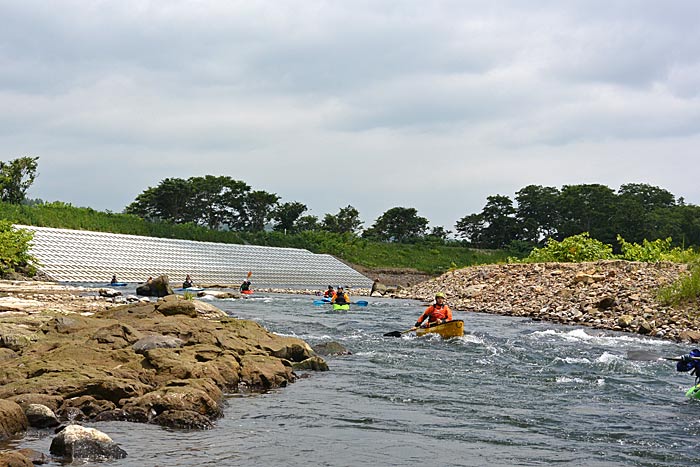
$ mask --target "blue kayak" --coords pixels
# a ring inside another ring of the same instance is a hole
[[[122,287],[127,286],[127,283],[125,282],[114,282],[116,283],[111,283],[106,286],[113,287]]]

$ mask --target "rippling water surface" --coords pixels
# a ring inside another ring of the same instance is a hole
[[[128,452],[128,458],[100,465],[119,466],[224,466],[245,465],[276,466],[299,465],[337,466],[378,465],[502,466],[511,465],[600,465],[685,466],[699,463],[700,401],[686,400],[683,392],[692,384],[692,376],[677,373],[672,363],[665,361],[630,361],[626,355],[628,350],[646,350],[663,355],[677,355],[687,352],[687,346],[642,337],[498,316],[456,312],[454,316],[465,320],[465,337],[447,340],[436,337],[383,337],[384,332],[408,329],[425,307],[420,302],[370,298],[370,306],[354,308],[348,313],[336,313],[312,304],[314,296],[270,295],[237,300],[211,300],[234,317],[256,320],[275,333],[300,337],[312,345],[333,340],[345,345],[354,355],[327,358],[331,372],[313,372],[288,387],[262,395],[227,398],[224,416],[211,431],[174,431],[155,426],[117,422],[87,424],[106,432]],[[51,436],[32,432],[19,445],[48,453]]]

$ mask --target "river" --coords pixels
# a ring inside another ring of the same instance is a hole
[[[628,350],[644,350],[661,355],[679,355],[688,351],[688,346],[640,336],[484,314],[455,312],[455,318],[465,320],[465,337],[446,340],[436,337],[383,337],[385,332],[410,328],[425,306],[415,301],[371,298],[367,307],[357,307],[346,313],[334,313],[326,306],[313,306],[313,296],[265,294],[238,300],[211,300],[234,317],[255,320],[275,333],[300,337],[312,345],[335,340],[350,350],[353,355],[327,358],[331,371],[306,373],[290,386],[259,395],[231,396],[225,401],[224,418],[208,431],[177,431],[150,425],[117,422],[85,424],[106,432],[129,453],[127,458],[94,465],[125,466],[298,466],[418,465],[451,466],[569,465],[604,466],[627,465],[650,466],[685,466],[700,463],[700,401],[685,399],[684,392],[692,383],[691,375],[676,372],[672,361],[630,361]],[[51,433],[31,431],[16,445],[48,453]]]

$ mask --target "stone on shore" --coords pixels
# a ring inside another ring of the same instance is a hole
[[[69,425],[62,430],[52,441],[50,447],[51,454],[58,456],[69,462],[80,459],[91,460],[98,460],[119,459],[127,457],[127,453],[114,442],[109,436],[102,432],[93,428],[84,427],[79,425]]]
[[[21,406],[15,402],[3,399],[0,399],[0,440],[4,440],[12,437],[13,436],[26,430],[29,425],[27,418]]]

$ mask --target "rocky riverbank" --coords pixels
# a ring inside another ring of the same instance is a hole
[[[1,282],[0,290],[0,357],[0,440],[16,435],[32,424],[31,412],[40,407],[44,414],[39,429],[68,421],[123,420],[156,424],[177,428],[208,428],[221,415],[224,393],[259,392],[287,385],[296,379],[296,370],[325,370],[328,366],[303,340],[272,334],[253,321],[234,319],[207,303],[171,295],[157,301],[144,300],[118,306],[109,298],[97,296],[82,296],[86,290],[45,283]]]
[[[700,342],[700,303],[688,304],[678,308],[661,305],[656,298],[658,289],[673,282],[682,274],[687,273],[687,265],[674,263],[645,263],[622,261],[599,261],[601,262],[481,265],[452,271],[412,287],[396,291],[392,296],[430,301],[436,292],[441,291],[447,295],[449,305],[455,310],[525,317],[563,324],[581,325],[610,330],[630,332],[674,340]]]

